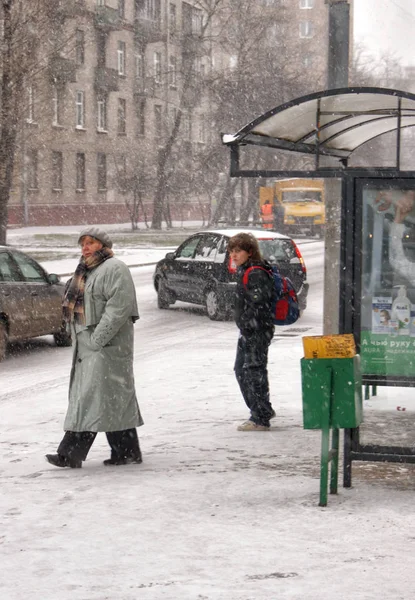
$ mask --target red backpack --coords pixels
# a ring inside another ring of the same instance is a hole
[[[290,279],[281,275],[277,266],[271,266],[272,272],[263,267],[257,266],[248,267],[243,276],[242,282],[245,288],[247,286],[249,274],[252,270],[258,268],[268,273],[273,278],[275,293],[271,308],[274,324],[282,326],[293,324],[298,320],[300,313],[297,295],[292,283]]]

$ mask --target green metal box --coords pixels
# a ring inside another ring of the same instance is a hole
[[[362,387],[360,365],[360,358],[357,354],[354,358],[301,359],[303,410],[303,419],[304,429],[323,429],[328,425],[333,428],[356,428],[363,422],[362,394]]]

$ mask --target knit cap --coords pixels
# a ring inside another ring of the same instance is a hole
[[[79,236],[78,243],[80,243],[81,239],[86,236],[89,236],[96,239],[102,243],[105,247],[112,248],[113,243],[106,231],[98,227],[91,226],[81,231]]]

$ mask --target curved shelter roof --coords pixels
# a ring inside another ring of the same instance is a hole
[[[415,126],[415,94],[398,90],[385,88],[351,87],[322,91],[295,99],[270,110],[242,128],[234,135],[224,134],[221,139],[225,145],[234,146],[251,144],[311,154],[332,156],[347,159],[353,151],[366,142],[385,133],[397,130],[400,137],[401,128]]]

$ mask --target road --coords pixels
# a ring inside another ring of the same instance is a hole
[[[235,326],[233,322],[214,322],[209,320],[203,307],[178,302],[168,310],[157,309],[156,295],[152,283],[153,266],[145,266],[131,269],[136,287],[141,318],[135,329],[136,346],[135,355],[135,363],[143,368],[146,360],[157,357],[162,349],[168,360],[168,353],[178,352],[191,343],[197,348],[203,345],[203,340],[213,335],[217,336],[225,343],[232,343],[235,335]],[[22,395],[40,395],[47,390],[59,388],[65,397],[68,382],[72,350],[68,348],[56,348],[50,335],[30,341],[25,344],[16,344],[11,348],[11,353],[0,366],[0,401],[13,402],[13,399]],[[323,287],[323,241],[299,243],[306,263],[310,287],[308,307],[301,319],[294,326],[278,328],[276,337],[294,329],[297,336],[311,329],[321,328]]]
[[[233,322],[211,322],[202,308],[177,304],[169,310],[158,311],[152,283],[153,266],[132,269],[142,317],[135,327],[135,370],[137,394],[146,425],[138,430],[144,458],[143,464],[109,469],[101,463],[110,454],[104,434],[98,436],[81,470],[57,469],[45,462],[43,454],[56,451],[66,410],[71,348],[55,348],[51,337],[40,338],[23,347],[18,345],[0,366],[0,420],[2,424],[0,478],[0,595],[7,600],[35,599],[48,600],[223,600],[321,598],[322,588],[332,597],[374,600],[380,593],[387,600],[414,598],[415,589],[409,552],[415,534],[411,523],[414,483],[413,471],[401,466],[366,465],[354,468],[356,487],[329,499],[329,509],[317,509],[320,442],[319,432],[303,430],[300,370],[303,334],[321,334],[323,285],[323,242],[299,242],[308,268],[310,287],[309,306],[297,324],[278,328],[271,347],[268,364],[272,401],[278,415],[267,434],[243,434],[235,429],[248,415],[232,371],[237,333]],[[404,434],[412,441],[412,416],[395,410],[396,431],[402,428],[402,418],[408,419]],[[394,421],[381,411],[375,423],[378,431],[393,430]]]

